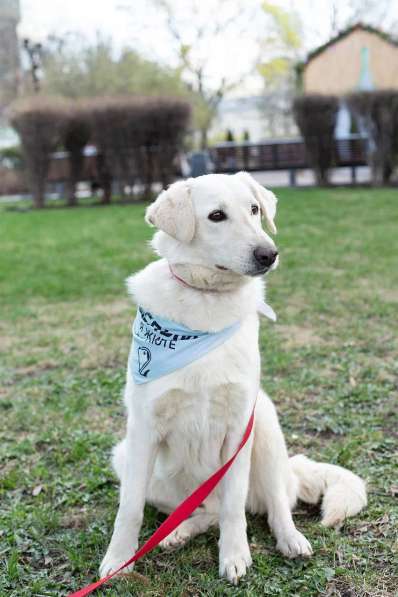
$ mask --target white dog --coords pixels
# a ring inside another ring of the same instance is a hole
[[[278,257],[274,242],[262,229],[261,214],[269,231],[275,233],[276,197],[244,172],[231,176],[214,174],[172,184],[147,210],[147,222],[159,229],[151,243],[161,258],[128,280],[129,291],[141,310],[196,331],[215,333],[230,330],[229,335],[223,342],[195,360],[144,383],[136,383],[130,360],[124,398],[128,412],[126,437],[114,450],[113,465],[121,481],[120,502],[112,538],[100,570],[103,576],[118,568],[137,548],[145,500],[167,514],[227,460],[240,443],[257,396],[254,430],[249,440],[220,484],[196,512],[163,541],[163,547],[177,546],[214,525],[219,525],[219,572],[235,585],[252,563],[247,537],[245,512],[266,513],[279,550],[288,557],[311,556],[310,542],[295,527],[291,512],[298,498],[316,504],[322,496],[323,525],[339,525],[345,517],[358,513],[366,504],[366,487],[359,477],[341,467],[312,461],[303,456],[289,458],[273,404],[259,388],[260,370],[258,305],[263,301],[264,284],[260,276],[277,266]],[[145,348],[139,363],[140,375],[146,375],[151,356]]]

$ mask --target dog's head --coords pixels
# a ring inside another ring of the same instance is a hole
[[[276,267],[278,260],[278,253],[274,242],[262,227],[262,217],[270,233],[276,234],[276,230],[274,222],[277,200],[274,194],[260,185],[248,173],[240,172],[234,175],[213,174],[174,183],[159,195],[155,202],[148,207],[146,214],[146,221],[160,230],[154,238],[153,244],[157,252],[171,263],[185,263],[246,276],[254,276],[261,275]]]

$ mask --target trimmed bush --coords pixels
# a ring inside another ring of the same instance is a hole
[[[327,185],[329,181],[329,169],[333,166],[334,160],[334,134],[336,123],[338,108],[338,99],[334,96],[330,96],[314,94],[309,94],[294,98],[293,109],[294,117],[305,143],[308,158],[309,162],[315,173],[317,184],[321,186]]]
[[[89,142],[91,133],[90,112],[90,106],[85,102],[82,101],[78,102],[69,102],[67,115],[62,137],[62,142],[65,149],[69,155],[69,174],[67,196],[67,201],[69,206],[76,206],[76,186],[80,179],[83,170],[84,162],[84,148]]]
[[[110,204],[112,193],[112,181],[114,174],[114,149],[112,139],[113,135],[112,131],[114,114],[112,110],[113,98],[95,98],[88,101],[92,136],[92,141],[96,147],[97,151],[97,166],[98,182],[103,191],[102,204]]]
[[[36,96],[16,103],[11,109],[10,120],[12,125],[20,137],[29,186],[32,192],[34,206],[41,209],[44,205],[45,199],[45,188],[51,155],[60,143],[64,132],[67,115],[67,106],[64,100],[56,98],[49,98],[41,96]]]
[[[0,195],[12,195],[24,193],[27,191],[25,178],[21,170],[14,168],[9,168],[5,167],[0,164]]]
[[[173,176],[174,166],[173,162],[182,144],[182,140],[190,119],[191,111],[189,104],[181,99],[127,96],[115,98],[102,98],[94,101],[92,113],[93,125],[93,138],[101,157],[100,164],[105,172],[111,172],[119,182],[122,190],[127,184],[131,187],[138,178],[144,185],[146,194],[151,192],[152,183],[159,179],[165,187]]]
[[[106,204],[111,201],[112,181],[117,180],[122,194],[126,186],[132,188],[137,179],[143,184],[146,192],[150,195],[153,181],[160,180],[165,187],[174,175],[174,162],[179,150],[190,119],[191,109],[188,103],[179,99],[129,96],[106,98],[98,98],[76,102],[38,96],[14,105],[11,116],[11,122],[20,137],[35,207],[43,207],[45,186],[52,152],[64,146],[69,156],[68,205],[76,205],[76,185],[81,176],[84,164],[84,147],[91,141],[97,148],[97,170],[98,182],[104,192],[102,202]]]
[[[366,133],[368,138],[368,162],[372,172],[373,184],[378,185],[388,182],[398,162],[398,90],[381,90],[368,92],[358,92],[351,94],[347,97],[347,102],[353,117],[357,121],[358,127]]]
[[[147,192],[150,193],[152,183],[155,178],[161,181],[163,188],[167,186],[173,177],[175,168],[174,161],[181,147],[183,136],[187,129],[191,114],[191,110],[188,103],[179,99],[169,98],[142,98],[137,104],[141,117],[138,121],[139,126],[135,128],[136,141],[135,146],[136,160],[139,159],[143,169],[143,176]],[[137,150],[140,150],[140,159],[137,155]]]

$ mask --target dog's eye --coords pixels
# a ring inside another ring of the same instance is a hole
[[[227,219],[227,216],[224,211],[220,210],[215,210],[208,215],[208,219],[214,222],[219,222],[223,221]]]
[[[251,214],[253,215],[257,215],[259,213],[259,209],[257,205],[253,204],[251,207]]]

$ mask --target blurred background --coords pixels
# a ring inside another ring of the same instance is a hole
[[[39,208],[47,198],[66,198],[71,205],[96,193],[109,203],[111,196],[135,198],[148,195],[154,185],[166,184],[176,177],[211,172],[233,172],[243,168],[257,173],[257,179],[269,185],[373,183],[380,184],[396,181],[398,122],[398,4],[393,0],[331,0],[291,2],[164,0],[87,2],[70,1],[66,7],[61,1],[0,0],[0,192],[3,197],[30,193]]]

